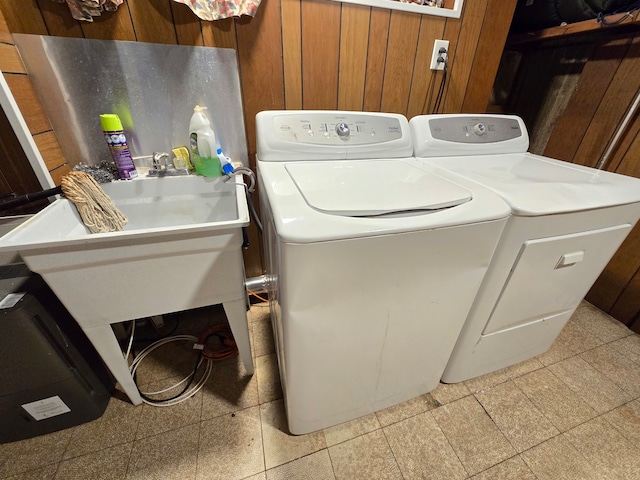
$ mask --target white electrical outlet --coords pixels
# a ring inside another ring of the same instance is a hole
[[[445,65],[444,61],[440,62],[437,61],[440,56],[446,61],[448,57],[449,41],[445,40],[440,40],[436,39],[434,43],[434,47],[431,60],[430,67],[431,70],[444,70]],[[446,50],[442,53],[440,53],[441,48],[442,49]]]

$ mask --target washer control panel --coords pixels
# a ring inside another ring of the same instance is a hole
[[[319,113],[292,113],[273,116],[273,122],[274,136],[280,140],[291,142],[318,145],[332,145],[336,146],[359,145],[382,143],[403,138],[403,132],[400,122],[397,118],[386,116],[374,116],[363,114],[345,112],[341,113]]]
[[[472,144],[484,143],[501,142],[522,137],[523,133],[519,121],[513,118],[490,116],[453,116],[449,117],[441,117],[429,119],[428,124],[431,135],[434,139],[458,143],[474,143]]]

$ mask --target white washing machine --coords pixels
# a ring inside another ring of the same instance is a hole
[[[508,205],[494,193],[463,179],[451,180],[435,174],[435,168],[416,166],[407,118],[391,114],[324,111],[268,111],[257,114],[257,163],[274,335],[290,433],[303,434],[341,423],[429,392],[437,385],[488,266],[509,213]]]
[[[514,116],[481,115],[440,115],[415,117],[410,122],[416,157],[426,165],[438,166],[492,190],[502,196],[510,205],[512,212],[495,255],[442,377],[443,382],[454,383],[492,372],[546,352],[585,295],[640,217],[640,180],[527,153],[528,135],[523,120]]]

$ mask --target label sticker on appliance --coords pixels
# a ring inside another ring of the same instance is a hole
[[[23,292],[19,293],[11,293],[6,295],[0,302],[0,309],[6,309],[11,308],[17,304],[24,296],[27,292]]]
[[[71,411],[67,405],[57,395],[52,397],[21,405],[34,419],[38,421],[63,414]]]

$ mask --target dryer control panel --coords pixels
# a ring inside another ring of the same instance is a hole
[[[400,158],[413,156],[413,145],[407,119],[403,115],[388,113],[303,110],[301,111],[262,111],[256,117],[257,155],[261,161],[358,159],[377,158]]]
[[[489,115],[451,114],[447,115],[427,115],[414,117],[410,123],[416,157],[423,157],[473,155],[484,155],[508,153],[523,153],[527,151],[529,144],[527,130],[521,118],[511,115]]]
[[[484,143],[499,142],[517,138],[523,135],[521,127],[517,119],[510,117],[465,116],[461,117],[456,116],[454,117],[438,117],[429,119],[428,125],[432,138],[451,142],[466,143]]]

